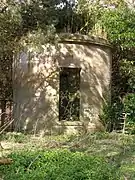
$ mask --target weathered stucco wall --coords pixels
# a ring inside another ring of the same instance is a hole
[[[110,95],[111,71],[111,49],[107,41],[103,39],[85,36],[75,35],[70,35],[62,37],[57,45],[44,44],[42,53],[28,52],[22,52],[15,58],[14,65],[13,83],[14,89],[14,115],[15,121],[14,125],[17,130],[24,130],[35,133],[39,133],[43,134],[47,133],[51,134],[54,133],[72,133],[89,130],[91,132],[96,129],[101,129],[103,128],[99,120],[99,115],[101,111],[103,103]],[[81,98],[80,101],[80,121],[76,122],[66,121],[59,121],[59,67],[77,67],[81,68],[80,75],[81,76],[80,89]]]

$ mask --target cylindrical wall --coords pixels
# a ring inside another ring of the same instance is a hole
[[[59,134],[60,133],[74,133],[82,131],[89,131],[93,132],[97,129],[101,129],[103,128],[99,120],[99,116],[102,109],[102,106],[106,99],[110,97],[111,68],[111,49],[109,45],[106,40],[99,38],[77,35],[67,35],[62,37],[57,45],[45,44],[43,47],[44,50],[40,53],[31,52],[30,54],[28,49],[26,52],[20,52],[14,64],[14,108],[15,128],[21,130],[25,130],[30,132],[39,133]],[[59,73],[61,68],[59,67],[80,68],[80,121],[59,121],[59,90],[60,78]]]

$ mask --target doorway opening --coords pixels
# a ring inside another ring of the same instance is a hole
[[[65,67],[61,67],[60,70],[60,78],[59,101],[59,120],[74,121],[79,121],[80,111],[80,68],[73,68]]]

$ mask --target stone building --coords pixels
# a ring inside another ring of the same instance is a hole
[[[60,36],[58,43],[52,44],[46,44],[42,46],[42,52],[33,52],[32,50],[28,49],[19,53],[15,58],[13,68],[13,97],[14,105],[13,112],[15,121],[14,122],[14,128],[17,130],[22,130],[28,132],[44,134],[76,133],[83,131],[87,131],[91,132],[103,129],[103,127],[99,119],[99,116],[102,110],[103,103],[110,97],[111,73],[111,48],[109,43],[104,39],[92,36],[92,37],[76,34],[64,34]]]

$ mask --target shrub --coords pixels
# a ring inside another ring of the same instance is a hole
[[[119,126],[119,124],[121,120],[121,115],[123,111],[123,104],[118,100],[115,102],[111,102],[113,103],[108,102],[103,105],[103,110],[100,115],[100,117],[99,115],[100,119],[106,130],[107,131],[112,132],[110,131],[116,130]]]
[[[125,97],[124,102],[124,110],[127,115],[126,122],[127,128],[128,126],[128,132],[132,133],[130,134],[135,134],[135,95],[134,93],[130,93],[132,94],[129,94]]]
[[[125,97],[124,101],[124,105],[125,111],[126,112],[128,116],[127,117],[128,122],[130,122],[135,123],[135,94],[133,93],[134,94],[129,94]]]

